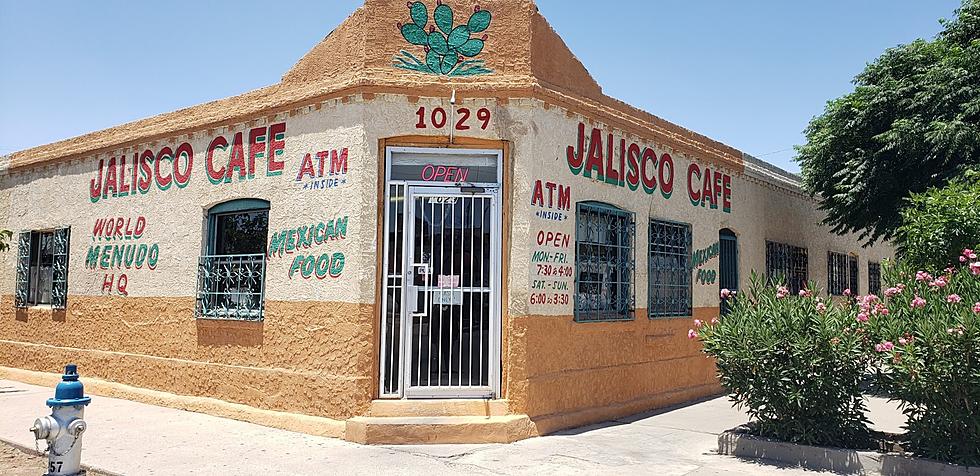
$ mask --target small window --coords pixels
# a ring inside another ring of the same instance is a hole
[[[831,295],[844,295],[845,290],[849,291],[852,295],[858,294],[858,265],[856,256],[842,253],[828,252],[828,293]]]
[[[263,319],[265,259],[268,230],[269,203],[263,200],[243,199],[223,203],[212,207],[208,213],[208,238],[205,254],[199,259],[198,286],[196,316],[202,318],[257,320]]]
[[[881,295],[881,270],[880,263],[876,262],[868,262],[868,294],[873,294],[879,296]]]
[[[635,226],[633,214],[610,205],[594,202],[579,202],[576,208],[576,271],[574,316],[576,321],[584,322],[634,319],[634,242]]]
[[[807,286],[808,276],[808,256],[807,249],[787,244],[770,241],[766,241],[766,268],[769,281],[774,284],[777,279],[781,279],[783,285],[787,286],[794,295]]]
[[[28,231],[20,233],[18,240],[18,258],[16,274],[15,305],[20,308],[37,305],[49,305],[57,309],[65,309],[67,297],[68,252],[70,233],[69,227],[47,231]]]
[[[649,318],[662,317],[691,316],[692,312],[692,282],[690,260],[692,243],[691,226],[686,224],[650,219],[649,230],[648,287],[649,293],[648,314]]]

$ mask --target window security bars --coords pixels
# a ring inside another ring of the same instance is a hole
[[[767,276],[770,283],[774,283],[777,278],[781,278],[790,291],[795,294],[806,287],[808,278],[808,256],[807,249],[778,242],[766,241],[766,264]]]
[[[18,248],[15,284],[15,307],[22,308],[33,305],[50,305],[55,309],[65,309],[67,304],[67,289],[68,261],[70,237],[70,228],[61,228],[50,231],[28,231],[20,233],[18,237]]]
[[[634,245],[635,223],[633,214],[608,205],[594,202],[581,202],[576,205],[576,279],[574,316],[577,322],[588,322],[633,319],[634,305]]]
[[[850,257],[842,253],[828,252],[828,287],[827,292],[831,295],[843,295],[846,288],[852,292],[856,294],[856,290],[850,287]]]
[[[199,260],[196,313],[197,318],[253,320],[262,320],[264,305],[264,288],[265,254],[247,254],[243,255],[202,255]]]
[[[690,316],[692,312],[692,281],[690,260],[692,243],[691,225],[650,219],[649,234],[648,286],[649,291],[648,314],[649,318],[662,317]]]
[[[879,296],[881,295],[881,268],[880,263],[874,262],[868,262],[868,294],[873,294]]]
[[[858,261],[857,256],[849,255],[848,259],[849,273],[849,283],[848,287],[851,291],[853,295],[859,294],[859,274]]]

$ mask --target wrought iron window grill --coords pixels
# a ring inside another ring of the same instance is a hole
[[[665,317],[690,316],[692,312],[692,282],[690,257],[692,244],[691,226],[687,224],[651,219],[649,225],[648,296],[648,318]]]
[[[18,249],[15,279],[15,307],[24,308],[32,305],[47,304],[54,309],[65,309],[67,305],[68,268],[70,235],[70,227],[65,227],[47,231],[24,231],[18,235]],[[49,263],[44,262],[49,259]]]
[[[850,289],[852,293],[856,293],[857,290],[852,287],[851,279],[854,279],[856,285],[856,269],[852,274],[851,269],[850,257],[846,254],[833,252],[828,252],[828,287],[827,292],[831,295],[843,295],[846,289]],[[853,265],[856,268],[856,259]]]
[[[775,284],[777,280],[781,279],[783,284],[794,294],[805,288],[808,280],[808,253],[806,248],[766,240],[766,263],[767,275],[769,282]]]
[[[874,294],[880,296],[881,294],[881,267],[879,262],[868,262],[868,294]]]
[[[215,319],[262,320],[264,308],[264,288],[265,254],[243,254],[241,255],[202,255],[199,260],[197,295],[195,314],[197,318]]]
[[[610,205],[594,202],[579,202],[576,208],[576,277],[574,301],[574,315],[577,322],[632,320],[635,308],[634,285],[635,266],[634,257],[635,223],[633,214]]]

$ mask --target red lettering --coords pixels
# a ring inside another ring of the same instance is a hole
[[[554,198],[554,194],[556,186],[556,184],[552,182],[546,182],[545,186],[549,191],[548,209],[549,208],[553,208]]]
[[[434,167],[432,164],[428,164],[423,167],[421,174],[421,178],[425,181],[432,181],[434,177]],[[427,174],[428,171],[428,176]]]
[[[331,150],[331,158],[330,173],[331,175],[344,173],[345,175],[348,170],[348,148],[343,148],[338,155],[337,150]]]
[[[672,193],[673,180],[674,176],[674,164],[672,158],[668,153],[664,153],[661,157],[658,171],[658,175],[660,179],[661,192],[665,197],[669,197]],[[667,172],[665,177],[665,171]]]
[[[731,176],[727,174],[723,178],[723,208],[725,212],[731,212],[731,196],[732,192],[731,185]]]
[[[255,176],[255,163],[257,157],[265,153],[267,142],[265,135],[267,131],[267,127],[260,127],[249,130],[248,171],[248,175],[250,178]],[[263,140],[258,139],[263,136]]]
[[[173,166],[173,177],[179,187],[185,186],[189,183],[193,164],[193,148],[189,143],[183,142],[176,148]],[[183,171],[180,170],[181,157],[186,157],[186,165]]]
[[[137,239],[140,238],[145,230],[146,225],[146,221],[145,217],[141,215],[137,217],[136,223],[133,236]]]
[[[101,198],[102,194],[103,170],[105,165],[104,163],[104,159],[100,159],[99,161],[97,178],[90,180],[90,198],[92,202],[97,202]]]
[[[206,171],[210,181],[213,183],[218,183],[224,180],[225,172],[225,167],[223,166],[219,169],[214,169],[214,150],[219,149],[224,150],[228,145],[227,140],[222,136],[216,136],[210,143],[207,149],[206,158]]]
[[[314,172],[313,163],[311,155],[312,154],[306,153],[302,161],[300,169],[296,178],[296,181],[299,181],[303,179],[305,175],[309,175],[310,179],[315,177]]]
[[[570,186],[563,186],[559,185],[558,190],[558,209],[570,210]]]
[[[590,141],[588,156],[583,175],[586,177],[591,177],[593,169],[597,171],[600,179],[603,178],[602,136],[600,130],[596,128],[593,128]]]
[[[105,184],[103,188],[103,197],[108,196],[110,188],[112,189],[112,194],[114,197],[117,193],[117,166],[115,157],[111,157],[106,167],[105,180]]]
[[[641,164],[641,178],[644,189],[648,194],[652,194],[656,189],[657,184],[654,169],[656,165],[657,159],[656,155],[652,148],[645,148],[642,153]]]
[[[158,187],[162,189],[167,189],[173,181],[172,175],[164,176],[161,174],[160,167],[161,162],[166,158],[173,160],[173,152],[169,147],[165,147],[160,150],[156,156],[154,165],[155,179]]]
[[[245,179],[247,175],[245,153],[244,155],[243,135],[242,131],[235,134],[231,148],[231,153],[227,169],[224,180],[229,181],[232,177],[236,168],[238,171],[238,176],[239,180]]]
[[[277,175],[281,174],[284,168],[284,162],[276,159],[277,157],[284,154],[286,123],[282,122],[270,126],[268,130],[269,137],[267,138],[268,146],[267,171],[267,175]]]
[[[696,163],[691,163],[688,168],[687,179],[689,195],[692,204],[697,205],[701,202],[701,193],[694,183],[700,182],[701,175],[699,167]],[[694,179],[695,175],[697,177],[696,182]]]
[[[583,154],[584,150],[584,144],[585,124],[580,122],[578,126],[577,146],[568,146],[566,152],[566,156],[568,164],[573,173],[578,174],[581,170],[584,158]]]
[[[119,171],[117,179],[119,186],[119,193],[123,195],[128,195],[130,190],[131,190],[128,182],[126,179],[126,173],[127,157],[123,154],[120,158],[119,167]]]
[[[543,199],[543,195],[542,184],[541,180],[536,180],[534,186],[532,196],[531,204],[544,207]]]
[[[151,150],[147,149],[140,156],[139,162],[140,174],[137,184],[138,190],[142,193],[148,192],[153,182],[153,172],[150,164],[154,159],[154,155]]]
[[[702,192],[702,201],[701,205],[703,206],[707,203],[713,206],[714,204],[714,200],[712,196],[712,175],[711,171],[707,166],[702,170],[704,170]]]
[[[639,165],[640,147],[635,143],[631,143],[628,148],[628,164],[629,170],[626,175],[626,182],[632,190],[636,190],[639,185],[639,173],[640,169]]]

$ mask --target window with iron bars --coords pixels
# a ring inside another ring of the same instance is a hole
[[[770,283],[775,283],[777,279],[781,279],[783,284],[795,295],[802,289],[806,288],[808,277],[808,253],[806,248],[766,240],[766,273]]]
[[[844,295],[844,290],[849,290],[852,295],[858,294],[858,268],[857,257],[855,256],[842,253],[828,252],[828,287],[827,292],[831,295]]]
[[[613,206],[597,202],[578,202],[576,212],[576,272],[574,302],[574,318],[579,322],[633,320],[635,303],[634,298],[634,246],[635,224],[633,213],[625,211]]]
[[[24,231],[18,235],[18,250],[15,283],[15,307],[20,308],[37,305],[49,305],[55,309],[65,309],[67,304],[67,286],[70,228],[61,228],[47,231]]]
[[[665,317],[690,316],[692,312],[692,282],[690,261],[692,243],[691,226],[687,224],[651,219],[649,225],[648,292],[648,318]]]
[[[868,262],[868,294],[873,294],[879,296],[881,295],[881,267],[879,262]]]
[[[264,282],[269,203],[263,200],[251,199],[239,199],[217,205],[208,210],[208,241],[206,253],[199,258],[196,313],[197,318],[248,320],[262,320],[264,311]]]

